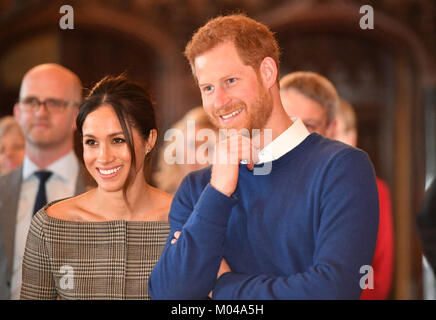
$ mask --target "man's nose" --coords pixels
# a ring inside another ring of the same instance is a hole
[[[40,103],[42,104],[38,104],[40,105],[36,107],[35,114],[38,116],[45,116],[49,115],[49,113],[45,104],[44,103]]]
[[[220,109],[228,104],[230,100],[228,95],[224,89],[218,88],[216,89],[215,90],[214,105],[215,109]]]

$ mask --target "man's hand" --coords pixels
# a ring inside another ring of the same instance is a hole
[[[227,272],[231,272],[231,270],[225,259],[223,258],[220,265],[217,275],[217,279],[223,274]],[[172,244],[176,243],[181,233],[181,231],[176,231],[174,234],[174,239],[171,240],[171,244]]]
[[[178,239],[181,233],[181,231],[176,231],[174,234],[174,239],[171,240],[171,244],[177,243],[176,242]]]
[[[231,269],[224,258],[223,258],[220,265],[217,275],[217,279],[219,279],[224,273],[231,272]],[[211,291],[208,296],[211,300],[212,299],[212,295],[213,291]]]
[[[254,164],[258,162],[258,150],[250,138],[239,135],[232,135],[222,140],[216,145],[215,152],[215,162],[212,167],[212,171],[210,184],[217,190],[225,195],[230,196],[234,193],[237,185],[239,172],[239,165],[242,159],[243,160],[247,161],[247,167],[249,170],[253,170]]]
[[[224,273],[231,272],[231,269],[224,258],[223,258],[221,262],[220,267],[217,274],[217,279],[219,279]]]
[[[221,261],[221,262],[217,275],[217,279],[219,279],[224,273],[231,272],[231,269],[224,258]],[[176,231],[173,236],[174,236],[174,239],[171,240],[171,244],[172,244],[176,243],[181,233],[181,231]],[[211,300],[212,298],[212,291],[211,291],[208,296]]]

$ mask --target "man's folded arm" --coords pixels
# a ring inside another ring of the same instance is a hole
[[[181,185],[173,201],[170,213],[170,219],[171,231],[167,243],[159,260],[151,273],[148,283],[149,292],[152,299],[206,299],[215,284],[219,267],[222,259],[226,229],[232,207],[236,202],[235,198],[225,196],[208,184],[204,189],[195,204],[191,192],[189,175]],[[171,241],[176,231],[182,231],[178,239],[173,245]]]
[[[233,272],[225,273],[218,279],[214,288],[212,298],[221,300],[238,299],[247,300],[254,299],[359,299],[365,279],[368,274],[366,266],[371,265],[373,259],[378,228],[378,193],[372,164],[366,154],[360,151],[352,151],[341,155],[331,163],[324,178],[320,195],[320,212],[317,224],[319,224],[316,239],[312,265],[303,272],[284,276],[276,276],[264,274],[253,275]],[[232,269],[231,261],[227,262]]]

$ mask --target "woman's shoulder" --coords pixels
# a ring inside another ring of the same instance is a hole
[[[52,201],[47,204],[36,213],[33,218],[29,230],[29,234],[28,238],[33,239],[35,238],[40,240],[44,237],[42,235],[46,233],[48,229],[46,227],[51,226],[49,229],[52,230],[52,227],[58,225],[64,225],[65,220],[70,220],[70,216],[66,213],[69,213],[73,202],[74,204],[74,198],[65,198]]]
[[[156,192],[157,198],[158,196],[161,200],[163,204],[164,203],[168,205],[170,205],[174,196],[171,194],[159,189],[155,189],[157,190]]]
[[[89,191],[74,197],[68,198],[58,201],[53,202],[45,208],[45,212],[48,217],[55,219],[67,221],[81,221],[86,212],[84,204],[86,204],[89,200],[90,194],[94,191],[92,190]]]
[[[171,205],[173,199],[173,195],[166,192],[160,189],[156,188],[153,187],[153,201],[155,205],[154,204],[151,214],[150,212],[150,216],[154,216],[156,220],[161,221],[168,221],[168,217]]]

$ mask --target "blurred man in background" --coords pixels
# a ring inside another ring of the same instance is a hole
[[[338,106],[338,95],[335,88],[329,80],[319,74],[312,72],[294,72],[283,77],[280,81],[280,95],[282,99],[283,106],[288,114],[301,119],[310,133],[314,132],[330,138],[334,133],[335,129],[335,118]]]
[[[33,215],[47,202],[72,196],[86,191],[84,175],[73,149],[74,144],[73,137],[75,126],[75,120],[82,97],[82,85],[78,77],[71,71],[57,64],[43,64],[33,68],[26,73],[22,81],[19,96],[19,100],[14,107],[14,115],[22,130],[26,141],[24,164],[10,173],[0,178],[0,221],[7,258],[7,284],[10,288],[11,299],[18,299],[21,286],[22,261],[28,231]]]
[[[3,242],[3,240],[2,231],[0,227],[0,300],[4,300],[8,299],[10,295],[8,283],[8,273],[7,258],[5,248]]]
[[[314,72],[296,72],[284,76],[280,82],[281,97],[286,110],[290,117],[301,117],[311,131],[356,147],[357,143],[357,135],[356,116],[350,104],[340,99],[332,83],[324,77]],[[390,197],[390,192],[385,182],[377,177],[376,179],[379,196],[379,227],[375,252],[372,266],[374,273],[374,289],[370,287],[362,291],[361,299],[379,300],[388,298],[391,286],[393,270],[393,256],[394,252],[393,227]]]
[[[436,180],[434,179],[428,188],[426,192],[425,197],[422,203],[419,211],[417,217],[417,222],[418,232],[422,245],[422,247],[425,257],[427,260],[436,276]]]
[[[380,300],[388,298],[391,287],[393,275],[394,251],[394,235],[393,220],[391,204],[390,191],[385,181],[378,177],[376,177],[377,186],[379,194],[379,205],[380,209],[379,226],[376,249],[372,265],[374,272],[374,290],[364,290],[360,299],[367,300]],[[333,138],[356,147],[358,139],[357,124],[357,120],[355,112],[351,104],[341,98],[336,119],[336,129]]]

